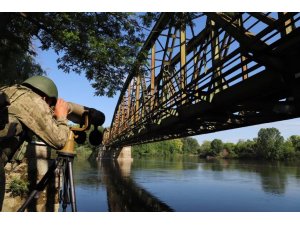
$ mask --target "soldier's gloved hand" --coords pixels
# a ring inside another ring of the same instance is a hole
[[[65,100],[59,98],[56,103],[55,109],[54,110],[54,114],[56,117],[56,119],[66,119],[67,117],[67,116],[69,109],[68,103],[64,101]]]

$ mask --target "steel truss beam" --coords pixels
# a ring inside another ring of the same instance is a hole
[[[110,128],[106,129],[104,136],[104,144],[118,147],[212,132],[285,119],[298,117],[300,112],[299,108],[300,96],[299,92],[300,66],[296,59],[300,57],[300,13],[162,13],[141,50],[141,54],[137,58],[136,66],[127,79],[118,101]]]

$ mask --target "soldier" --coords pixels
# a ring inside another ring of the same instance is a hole
[[[58,98],[58,93],[57,88],[53,81],[46,77],[42,76],[33,76],[26,80],[21,85],[17,85],[1,88],[0,91],[0,212],[1,210],[4,197],[5,179],[4,167],[21,145],[25,139],[32,135],[32,133],[36,135],[47,144],[54,149],[62,149],[66,143],[69,131],[67,124],[68,104],[63,100]],[[55,106],[54,111],[51,109]]]

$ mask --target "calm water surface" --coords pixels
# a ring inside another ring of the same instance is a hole
[[[300,212],[300,169],[299,162],[290,163],[278,162],[251,161],[219,160],[208,161],[190,157],[192,158],[183,158],[163,159],[159,158],[143,159],[134,159],[133,162],[127,161],[120,163],[113,163],[109,160],[91,163],[85,160],[75,160],[74,169],[78,211],[92,211],[96,212],[119,211],[145,211],[149,212],[158,211],[211,212],[227,212],[292,211]]]

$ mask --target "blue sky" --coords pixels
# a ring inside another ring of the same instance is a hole
[[[38,53],[36,60],[42,65],[42,67],[46,72],[49,78],[53,80],[57,86],[59,93],[59,97],[65,100],[100,110],[105,113],[106,119],[104,126],[110,126],[110,125],[114,111],[114,109],[118,99],[118,96],[113,98],[94,96],[94,90],[89,82],[86,78],[84,74],[80,75],[70,72],[69,74],[65,73],[57,68],[57,64],[56,62],[57,56],[55,52],[51,50],[49,51],[41,51],[40,49],[36,49]]]

